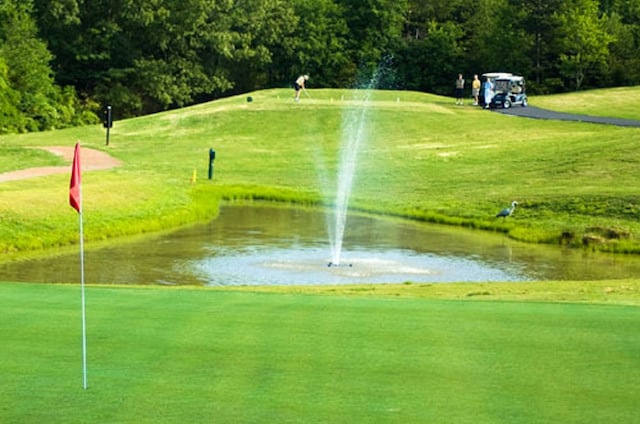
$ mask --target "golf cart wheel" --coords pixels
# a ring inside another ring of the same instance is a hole
[[[522,100],[522,107],[527,107],[528,103],[526,98]]]
[[[507,99],[505,99],[503,103],[503,108],[506,109],[510,108],[511,104],[511,102]]]

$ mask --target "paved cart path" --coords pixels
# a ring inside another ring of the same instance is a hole
[[[604,117],[558,112],[532,106],[522,107],[517,105],[507,109],[492,109],[493,111],[507,115],[536,119],[555,120],[571,121],[604,124],[627,127],[640,127],[640,121],[620,118]]]

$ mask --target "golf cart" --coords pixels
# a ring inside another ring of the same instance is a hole
[[[494,82],[494,95],[491,100],[490,107],[495,108],[502,108],[507,109],[514,105],[521,105],[522,107],[526,107],[528,103],[527,96],[525,90],[525,81],[523,77],[511,75],[497,78]]]
[[[512,76],[512,73],[498,72],[488,72],[490,73],[485,73],[481,75],[481,83],[482,81],[481,89],[479,95],[479,105],[486,106],[486,103],[484,98],[485,86],[487,79],[489,79],[495,88],[495,81],[498,79],[508,78]]]

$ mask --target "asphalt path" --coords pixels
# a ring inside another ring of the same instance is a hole
[[[491,109],[493,111],[507,115],[536,119],[572,121],[612,125],[626,127],[640,127],[640,121],[627,119],[608,117],[602,117],[558,112],[531,106],[524,107],[516,105],[508,109]]]

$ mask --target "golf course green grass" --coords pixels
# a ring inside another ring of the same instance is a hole
[[[0,332],[3,336],[0,358],[2,373],[0,421],[4,423],[167,423],[188,422],[369,423],[392,422],[468,423],[601,422],[632,423],[637,419],[637,391],[640,378],[640,307],[619,305],[427,299],[380,296],[285,294],[186,288],[91,287],[87,292],[88,390],[82,391],[78,287],[7,283],[0,286]]]
[[[570,93],[546,96],[537,96],[533,97],[534,104],[539,107],[558,111],[604,117],[613,117],[638,120],[640,115],[636,107],[638,104],[638,97],[640,94],[640,87],[620,87],[616,88],[591,90],[577,93]]]
[[[88,286],[87,293],[88,390],[82,388],[80,289],[77,270],[69,270],[69,286],[0,282],[0,423],[424,423],[637,423],[640,375],[640,280],[508,283],[368,285],[329,287],[236,287],[232,288]],[[639,129],[571,122],[543,121],[510,117],[469,106],[458,107],[452,99],[422,93],[389,91],[309,90],[309,96],[294,104],[291,91],[274,89],[238,96],[188,108],[122,121],[115,118],[109,147],[99,126],[0,137],[0,173],[41,166],[69,166],[67,162],[37,147],[75,145],[101,150],[123,162],[118,168],[83,173],[85,248],[214,218],[222,201],[275,201],[321,207],[333,193],[344,119],[352,110],[366,118],[366,136],[360,153],[351,204],[355,210],[503,233],[515,239],[633,255],[640,253]],[[0,262],[77,247],[78,216],[68,204],[69,173],[0,183]],[[640,120],[640,98],[637,87],[566,95],[531,97],[531,104],[571,112],[592,111],[593,97],[613,116]],[[503,221],[494,216],[516,199],[519,203],[514,215]],[[207,180],[208,149],[216,150],[214,178]]]

